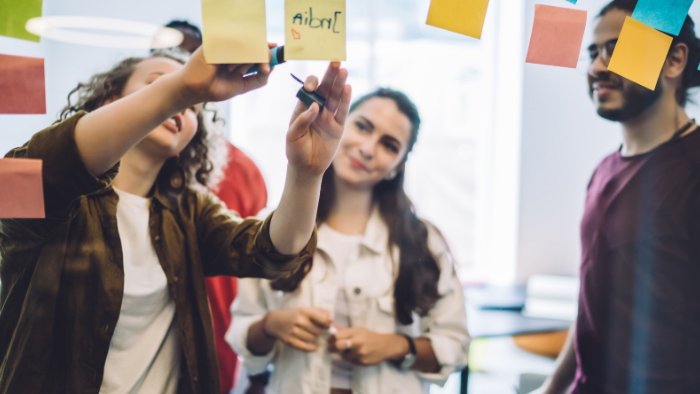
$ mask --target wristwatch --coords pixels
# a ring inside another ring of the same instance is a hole
[[[415,362],[417,353],[414,341],[411,337],[405,334],[398,334],[404,337],[408,341],[409,347],[409,354],[405,355],[402,359],[396,360],[396,365],[399,369],[406,370],[411,368]]]

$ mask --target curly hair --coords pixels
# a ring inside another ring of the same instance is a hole
[[[219,141],[222,137],[220,133],[211,132],[207,129],[218,125],[223,125],[223,119],[219,118],[216,109],[206,108],[209,103],[205,103],[197,116],[198,126],[194,137],[178,156],[167,160],[160,171],[156,182],[166,191],[181,192],[185,187],[200,185],[208,189],[218,181],[216,170],[222,166],[215,166],[211,157],[217,158],[216,147],[224,145]],[[92,76],[87,83],[80,83],[68,94],[68,104],[61,110],[58,122],[66,119],[79,111],[91,112],[114,100],[121,98],[124,90],[137,65],[143,61],[152,58],[166,58],[184,65],[190,55],[175,49],[156,51],[146,58],[136,57],[127,58],[118,63],[109,71]],[[208,117],[203,116],[205,112],[211,115]],[[71,101],[75,95],[75,102]]]

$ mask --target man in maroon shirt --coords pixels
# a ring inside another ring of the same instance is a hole
[[[605,158],[596,170],[589,184],[584,216],[581,225],[582,258],[579,314],[560,357],[555,371],[538,393],[610,394],[625,393],[700,393],[700,131],[684,110],[688,89],[699,83],[700,41],[695,37],[693,21],[688,16],[679,36],[675,37],[654,92],[608,71],[607,67],[626,17],[632,15],[637,0],[615,0],[602,10],[596,22],[594,42],[589,48],[591,63],[588,76],[590,94],[600,116],[621,123],[624,142],[620,150]]]

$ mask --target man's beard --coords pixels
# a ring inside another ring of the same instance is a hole
[[[653,91],[635,84],[631,84],[625,87],[624,84],[621,90],[622,94],[622,107],[613,109],[598,108],[597,113],[602,117],[611,121],[624,122],[637,117],[654,104],[662,95],[663,89],[660,83],[657,83],[656,89]]]

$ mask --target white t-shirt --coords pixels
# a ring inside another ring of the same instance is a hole
[[[318,229],[318,236],[329,249],[323,249],[329,256],[336,268],[338,280],[338,284],[335,309],[334,324],[342,328],[349,328],[351,325],[348,308],[347,300],[344,289],[344,274],[346,264],[350,256],[359,246],[364,235],[348,235],[337,232],[328,226],[324,224]],[[331,388],[351,390],[352,364],[342,359],[337,353],[332,353]]]
[[[179,376],[181,347],[175,316],[175,302],[168,288],[166,276],[160,264],[151,240],[149,229],[149,211],[151,200],[115,189],[119,197],[117,208],[117,224],[123,252],[124,280],[124,294],[119,317],[110,345],[104,369],[104,375],[100,390],[100,394],[176,393]]]

